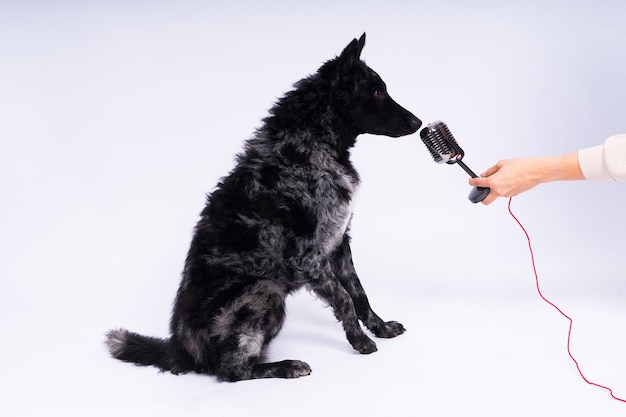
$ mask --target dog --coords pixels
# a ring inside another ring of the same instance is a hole
[[[412,134],[420,128],[421,121],[391,98],[381,77],[360,59],[365,42],[365,33],[358,39],[353,39],[338,56],[324,63],[317,72],[295,83],[293,89],[278,100],[236,159],[236,165],[209,195],[193,234],[173,308],[168,339],[143,336],[124,329],[114,329],[106,334],[109,351],[114,358],[144,366],[152,365],[175,374],[191,372],[213,375],[220,381],[235,381],[262,378],[297,378],[311,373],[308,363],[296,360],[267,363],[264,354],[267,346],[277,335],[285,319],[285,299],[303,286],[326,302],[342,325],[350,345],[361,354],[376,352],[377,346],[361,329],[360,321],[378,338],[392,338],[405,332],[403,325],[394,321],[385,322],[373,311],[354,268],[350,247],[349,226],[352,215],[352,199],[359,185],[359,176],[350,160],[350,150],[355,144],[358,135],[366,133],[396,137]]]

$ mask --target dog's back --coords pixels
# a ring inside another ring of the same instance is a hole
[[[255,136],[246,143],[244,152],[238,156],[236,166],[209,197],[196,228],[188,254],[171,321],[171,338],[167,340],[148,338],[122,330],[111,331],[108,341],[112,354],[119,359],[146,365],[152,364],[175,373],[193,371],[214,374],[225,381],[267,377],[297,377],[310,373],[309,365],[299,361],[262,363],[264,347],[276,336],[284,321],[286,296],[305,285],[328,302],[343,325],[351,345],[363,354],[373,352],[377,347],[361,330],[359,319],[379,337],[392,337],[405,331],[398,322],[385,323],[372,311],[352,265],[347,229],[352,215],[351,201],[359,183],[359,177],[348,157],[359,133],[399,136],[415,132],[422,122],[391,99],[381,78],[360,60],[365,35],[351,42],[340,56],[324,64],[317,73],[300,81],[274,107]]]

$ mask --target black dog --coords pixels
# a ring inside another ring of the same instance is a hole
[[[301,80],[271,110],[263,125],[247,143],[230,175],[224,177],[210,196],[198,222],[187,257],[171,320],[171,337],[167,339],[150,338],[120,328],[107,333],[107,345],[115,358],[141,365],[153,365],[176,374],[191,371],[216,375],[221,380],[233,381],[269,377],[294,378],[310,374],[310,365],[297,360],[263,363],[264,349],[278,333],[285,319],[285,298],[304,286],[328,303],[343,326],[349,342],[360,353],[373,353],[377,346],[361,329],[359,319],[378,337],[391,338],[406,330],[397,322],[385,322],[373,312],[353,266],[347,231],[352,215],[351,202],[360,179],[350,160],[350,150],[359,134],[367,133],[397,137],[417,132],[422,122],[391,99],[382,79],[359,58],[366,39],[364,34],[359,40],[354,39],[339,56],[327,62],[313,75]]]

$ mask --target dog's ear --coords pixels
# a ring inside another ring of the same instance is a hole
[[[337,69],[336,76],[335,80],[338,81],[338,78],[343,74],[347,73],[353,68],[355,64],[359,62],[361,53],[365,44],[366,35],[364,32],[361,37],[357,40],[356,38],[351,41],[342,52],[340,56],[337,59]]]
[[[366,37],[366,33],[364,32],[361,36],[358,41],[359,53],[359,58],[365,44]]]

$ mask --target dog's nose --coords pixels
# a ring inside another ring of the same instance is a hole
[[[410,120],[410,124],[412,132],[416,132],[421,126],[422,125],[422,121],[416,117],[414,115]]]

